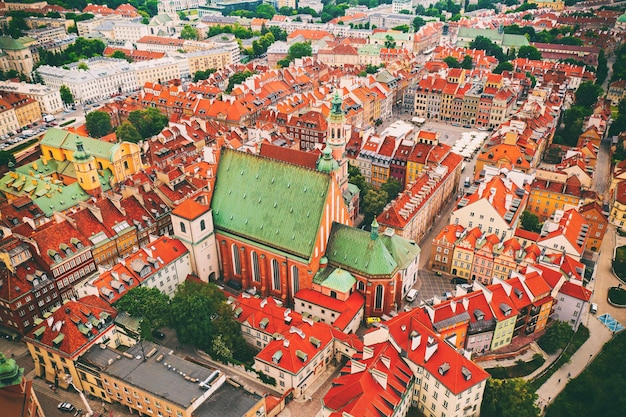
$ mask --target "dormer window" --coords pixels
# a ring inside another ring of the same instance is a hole
[[[80,241],[75,237],[71,239],[70,242],[76,249],[80,250],[84,248],[84,246],[81,241]]]
[[[73,254],[73,252],[69,246],[64,243],[60,244],[59,248],[64,254],[68,256],[72,254]]]
[[[52,249],[48,249],[48,254],[54,262],[60,262],[61,260],[59,253]]]

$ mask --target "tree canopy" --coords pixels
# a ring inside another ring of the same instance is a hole
[[[540,411],[535,403],[537,395],[532,388],[529,382],[521,378],[501,380],[492,378],[487,381],[485,389],[480,413],[481,417],[540,417]]]
[[[469,43],[468,47],[472,49],[477,49],[484,50],[487,55],[493,56],[500,62],[506,61],[506,57],[501,47],[492,42],[489,38],[482,36],[477,36],[474,40]]]
[[[181,343],[191,344],[205,350],[210,354],[223,358],[235,358],[247,362],[252,356],[251,351],[241,334],[240,325],[234,318],[232,308],[227,304],[224,293],[215,285],[191,281],[186,281],[177,287],[175,294],[170,303],[170,313],[172,326],[176,331],[178,339]]]
[[[598,97],[602,94],[603,90],[600,86],[592,82],[587,82],[581,83],[575,95],[575,104],[586,108],[590,108],[594,106],[597,101]]]
[[[556,353],[559,349],[564,348],[573,335],[574,332],[570,325],[566,322],[555,320],[548,326],[544,335],[539,339],[538,343],[543,350],[547,353],[550,354]]]
[[[448,56],[443,59],[443,60],[448,66],[450,68],[459,68],[462,66],[461,65],[457,59],[455,57],[451,56]]]
[[[74,99],[73,95],[70,90],[66,85],[61,85],[59,90],[61,98],[64,104],[68,105],[74,103]]]
[[[116,136],[119,141],[124,141],[128,142],[137,143],[143,139],[140,134],[133,124],[128,121],[124,121],[123,123],[116,128]]]
[[[88,132],[90,136],[95,138],[99,138],[108,134],[112,131],[111,120],[110,116],[108,113],[101,111],[92,111],[86,115],[86,121],[85,125]]]
[[[184,25],[183,29],[181,31],[181,35],[180,35],[182,39],[193,40],[198,40],[199,38],[199,34],[198,30],[190,25]]]
[[[10,152],[4,150],[0,150],[0,166],[8,166],[10,162],[11,163],[15,164],[16,161],[14,155]]]
[[[136,287],[131,289],[118,300],[115,304],[116,309],[129,312],[132,316],[142,317],[140,329],[142,338],[152,341],[152,331],[157,330],[168,325],[169,309],[169,297],[156,288],[142,287]]]
[[[143,139],[147,139],[160,133],[164,127],[168,125],[168,117],[155,107],[149,107],[143,110],[138,110],[132,111],[129,115],[128,120],[137,130]]]
[[[244,81],[249,77],[253,75],[254,73],[248,70],[245,70],[245,71],[233,74],[229,79],[229,82],[225,91],[226,93],[230,93],[234,87],[235,85],[240,84]]]
[[[517,56],[520,58],[526,58],[532,60],[541,60],[542,56],[538,49],[534,46],[530,45],[526,46],[525,44],[525,46],[521,46],[518,51]]]
[[[521,218],[521,228],[525,230],[537,233],[541,232],[542,225],[539,221],[538,217],[534,214],[527,211],[523,211]]]
[[[91,58],[97,56],[101,56],[105,48],[105,44],[101,40],[97,39],[92,40],[81,37],[76,39],[74,44],[69,45],[66,49],[60,52],[49,51],[40,47],[39,52],[40,59],[39,64],[41,65],[60,66]]]

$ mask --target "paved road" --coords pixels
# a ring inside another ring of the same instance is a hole
[[[611,181],[611,168],[610,145],[610,140],[608,139],[601,142],[595,167],[594,172],[594,182],[592,187],[605,202],[608,201],[609,197],[608,193]]]

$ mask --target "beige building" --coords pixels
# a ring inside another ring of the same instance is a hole
[[[8,134],[9,132],[13,132],[20,128],[18,121],[17,116],[13,107],[8,103],[1,99],[0,100],[0,134]]]
[[[39,104],[36,100],[19,94],[11,93],[0,93],[0,97],[14,108],[18,123],[20,127],[23,127],[40,120],[42,116]]]
[[[33,70],[35,61],[31,47],[35,47],[37,43],[34,38],[22,37],[18,39],[14,39],[9,37],[0,37],[0,51],[7,57],[3,61],[4,71],[10,70],[14,70],[25,75],[29,76]]]
[[[22,82],[0,81],[0,91],[12,92],[26,96],[35,100],[39,103],[40,110],[42,114],[52,114],[60,112],[63,110],[63,104],[60,95],[59,90],[51,87],[38,84],[30,84]]]

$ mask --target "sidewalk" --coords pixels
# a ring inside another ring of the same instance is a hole
[[[546,360],[546,364],[550,360],[543,350],[535,342],[531,342],[528,348],[523,354],[504,359],[494,359],[483,361],[477,361],[476,363],[484,369],[488,369],[498,367],[510,367],[516,364],[517,361],[522,360],[525,362],[528,362],[532,360],[534,355],[538,353],[542,355]]]
[[[612,333],[595,317],[591,317],[588,322],[590,335],[586,342],[579,348],[571,358],[570,362],[566,363],[560,368],[537,390],[538,398],[537,402],[541,409],[552,402],[565,387],[570,378],[574,378],[581,374],[583,371],[602,349],[605,343],[611,339]]]

